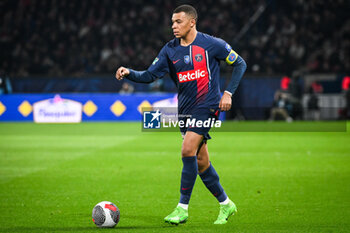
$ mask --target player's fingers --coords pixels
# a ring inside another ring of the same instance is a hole
[[[225,107],[225,111],[228,111],[230,108],[230,104],[226,104]]]
[[[128,69],[123,67],[121,67],[120,71],[120,75],[122,79],[123,78],[128,75]]]
[[[123,71],[122,75],[123,73],[123,77],[128,76],[130,73],[128,69],[127,68],[123,68],[122,73]]]
[[[221,111],[226,111],[226,103],[223,102],[225,101],[220,101],[220,103],[219,107]]]
[[[117,75],[118,77],[117,78],[118,80],[122,80],[123,78],[123,76],[121,72],[122,70],[122,68],[119,68],[117,72],[118,74]]]

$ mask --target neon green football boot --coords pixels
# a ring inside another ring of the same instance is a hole
[[[230,202],[228,204],[224,205],[220,205],[220,211],[217,220],[213,223],[216,224],[226,224],[228,219],[231,215],[233,215],[237,212],[237,208],[234,203],[230,200]]]
[[[187,221],[188,217],[188,210],[185,209],[179,206],[177,206],[173,212],[169,215],[164,218],[165,222],[178,225],[180,223],[185,223]]]

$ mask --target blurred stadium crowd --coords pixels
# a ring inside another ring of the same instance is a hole
[[[36,75],[63,76],[81,76],[92,74],[114,73],[117,66],[122,65],[138,69],[147,68],[165,43],[172,38],[171,23],[171,16],[173,9],[185,1],[109,0],[91,0],[81,1],[59,0],[6,0],[0,2],[0,51],[0,73],[15,77],[22,77]],[[248,62],[248,73],[269,75],[280,74],[290,74],[295,70],[302,70],[309,73],[323,72],[328,73],[350,73],[350,33],[349,0],[288,0],[284,1],[234,0],[206,0],[192,3],[199,12],[198,30],[225,39]],[[265,6],[265,10],[240,39],[236,36],[257,10]]]

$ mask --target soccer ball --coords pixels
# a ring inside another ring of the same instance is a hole
[[[92,219],[95,224],[99,227],[104,228],[111,228],[117,225],[119,221],[120,217],[120,212],[117,206],[111,202],[105,201],[99,203],[93,208],[92,215]]]

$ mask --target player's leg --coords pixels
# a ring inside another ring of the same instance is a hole
[[[167,222],[175,224],[186,222],[188,215],[188,206],[192,191],[198,172],[197,157],[196,155],[199,145],[203,139],[203,136],[191,131],[187,131],[183,141],[181,155],[182,155],[183,167],[182,171],[181,180],[180,194],[181,194],[179,203],[175,210],[169,215],[163,219]]]
[[[181,191],[180,203],[184,204],[188,204],[189,202],[192,190],[198,173],[197,156],[196,156],[199,145],[203,139],[203,136],[191,131],[187,131],[183,141],[181,154],[182,154],[183,167],[181,179],[181,188],[180,193]]]
[[[200,145],[197,151],[197,156],[198,172],[199,174],[204,172],[205,170],[209,168],[210,164],[209,158],[209,154],[206,140],[203,140],[200,144]]]
[[[208,147],[206,143],[204,143],[200,149],[198,155],[198,171],[201,178],[203,182],[211,193],[215,196],[220,203],[223,203],[228,198],[223,188],[220,183],[219,178],[219,176],[211,163],[210,164],[209,158]]]
[[[213,224],[225,224],[229,216],[233,215],[237,210],[235,204],[229,199],[220,183],[218,174],[210,162],[209,158],[208,147],[206,143],[202,143],[204,144],[199,148],[197,158],[198,168],[199,174],[203,182],[210,192],[216,197],[220,204],[220,210],[219,215],[217,219]]]

